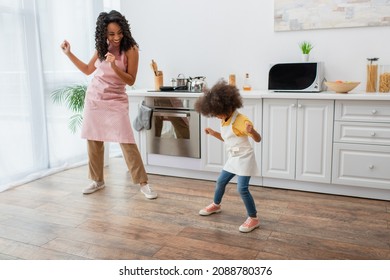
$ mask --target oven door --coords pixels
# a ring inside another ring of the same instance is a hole
[[[147,152],[150,154],[157,154],[175,156],[196,158],[200,158],[200,116],[197,112],[189,110],[175,110],[153,109],[152,128],[147,131]]]

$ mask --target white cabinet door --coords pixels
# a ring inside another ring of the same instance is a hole
[[[252,121],[253,125],[257,132],[259,132],[261,136],[262,134],[262,104],[261,100],[255,99],[245,99],[243,108],[239,109],[240,113],[244,114],[245,115]],[[250,137],[250,142],[254,150],[257,163],[259,169],[259,173],[261,176],[262,146],[262,141],[258,143],[257,143],[251,138]]]
[[[206,118],[202,116],[201,123],[201,141],[202,145],[201,152],[201,156],[203,164],[203,170],[217,172],[221,171],[225,161],[226,156],[225,154],[224,143],[220,140],[210,135],[205,134],[204,129],[208,127],[216,131],[220,132],[220,120],[216,118]]]
[[[332,145],[333,133],[333,121],[334,103],[330,100],[299,100],[297,108],[297,129],[296,162],[296,180],[327,183],[331,182]]]
[[[295,157],[296,135],[296,114],[297,100],[293,99],[265,99],[263,102],[263,138],[262,142],[263,149],[262,156],[262,174],[264,177],[268,177],[288,179],[295,179]]]
[[[284,99],[267,99],[263,101],[263,164],[262,173],[264,177],[268,177],[306,181],[330,183],[331,177],[331,163],[332,149],[333,115],[334,108],[333,101],[323,100],[306,100]]]

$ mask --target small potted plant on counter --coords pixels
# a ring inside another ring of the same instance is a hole
[[[311,51],[314,47],[311,43],[307,41],[304,41],[300,43],[299,46],[302,52],[302,60],[305,62],[309,61],[309,55]]]

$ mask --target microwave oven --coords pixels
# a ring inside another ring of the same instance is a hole
[[[268,89],[273,91],[280,92],[321,92],[323,88],[324,76],[324,69],[323,62],[303,62],[299,63],[279,63],[270,65],[268,80]]]

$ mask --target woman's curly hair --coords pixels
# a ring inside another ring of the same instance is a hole
[[[237,87],[230,85],[228,85],[226,81],[220,80],[210,89],[205,89],[203,95],[196,100],[195,106],[195,110],[199,113],[207,117],[214,117],[220,115],[228,115],[232,113],[237,109],[243,106],[242,102],[242,98]]]
[[[117,23],[120,27],[123,33],[123,37],[120,44],[120,52],[124,52],[133,47],[138,45],[132,35],[130,30],[130,26],[126,18],[120,12],[113,10],[108,13],[104,12],[100,13],[97,19],[96,25],[95,38],[95,46],[100,60],[103,61],[108,51],[107,34],[107,26],[113,22]]]

